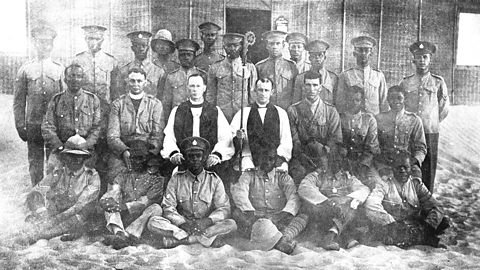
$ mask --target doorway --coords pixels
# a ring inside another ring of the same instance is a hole
[[[264,44],[261,39],[261,34],[267,31],[271,30],[271,11],[267,10],[235,9],[237,8],[226,8],[226,32],[244,34],[249,31],[251,31],[255,34],[256,42],[250,47],[247,55],[247,59],[254,64],[263,59],[268,58],[268,52],[266,49]]]

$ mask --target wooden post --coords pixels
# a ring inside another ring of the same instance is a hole
[[[422,22],[422,0],[419,0],[418,11],[418,20],[417,37],[417,41],[420,41],[421,39]]]
[[[30,11],[29,0],[26,0],[25,5],[26,3],[26,22],[27,40],[27,59],[30,61],[32,59],[32,55],[31,34],[31,20]]]
[[[189,0],[189,13],[188,30],[188,38],[191,39],[192,39],[192,32],[191,27],[192,29],[193,13],[193,0]]]
[[[458,23],[459,17],[458,0],[454,0],[454,17],[455,15],[454,25],[452,30],[453,40],[453,45],[452,66],[451,70],[452,74],[451,93],[451,101],[452,105],[455,104],[455,71],[457,56],[456,54],[458,49],[457,39],[458,37]]]
[[[109,30],[110,42],[109,46],[110,48],[110,52],[112,55],[114,54],[113,49],[113,7],[112,5],[113,1],[111,0],[109,2]]]
[[[307,0],[307,14],[306,31],[306,35],[309,36],[310,28],[310,21],[311,17],[310,19],[311,13],[310,15],[311,1],[309,0]]]
[[[341,56],[341,72],[345,71],[344,70],[345,64],[345,48],[346,30],[346,0],[343,0],[342,5],[343,5],[342,9],[343,9],[342,28],[342,37]]]
[[[380,69],[381,59],[382,40],[383,30],[383,16],[384,0],[380,0],[380,14],[379,33],[378,47],[377,62],[377,68]]]

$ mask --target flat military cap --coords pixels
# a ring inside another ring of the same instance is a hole
[[[268,41],[284,41],[285,39],[286,33],[285,32],[276,30],[271,30],[273,31],[268,31],[262,34],[262,39]]]
[[[171,52],[172,54],[174,50],[175,52],[175,44],[172,39],[172,35],[170,31],[166,29],[160,29],[156,34],[152,40],[151,42],[151,46],[154,51],[155,44],[158,42],[163,42],[167,43],[170,47],[171,48]]]
[[[429,42],[425,41],[418,41],[410,45],[409,49],[411,53],[415,55],[422,54],[434,54],[436,51],[436,46],[433,44]]]
[[[182,40],[178,40],[175,44],[175,46],[179,51],[182,50],[192,51],[194,52],[198,51],[200,49],[200,45],[195,41],[191,39],[180,39]]]
[[[375,46],[376,46],[377,42],[373,37],[367,36],[359,36],[357,37],[356,37],[351,40],[351,44],[355,47],[371,48]]]
[[[296,43],[306,44],[308,39],[309,38],[305,35],[301,33],[295,32],[288,34],[285,39],[289,44]]]
[[[36,39],[53,39],[56,37],[57,33],[53,27],[47,24],[44,24],[40,25],[31,30],[31,36]]]
[[[209,142],[205,139],[200,137],[194,137],[196,136],[192,137],[188,137],[183,140],[180,145],[181,152],[183,153],[187,153],[189,151],[196,150],[200,150],[204,152],[211,147],[210,146]]]
[[[104,32],[108,29],[107,28],[102,26],[96,25],[89,25],[81,27],[84,31],[86,36],[99,37],[103,37]]]
[[[326,42],[321,40],[315,40],[308,42],[305,47],[307,51],[312,52],[324,52],[329,49],[330,45]]]
[[[223,35],[223,43],[227,44],[230,43],[239,43],[243,41],[244,37],[244,35],[236,33],[227,33]]]
[[[217,32],[221,30],[221,27],[216,24],[212,22],[205,22],[201,24],[198,27],[202,33],[219,33]]]
[[[148,155],[148,151],[153,149],[155,148],[153,144],[150,143],[143,140],[134,140],[126,143],[126,146],[129,147],[129,151],[132,156],[144,156]]]
[[[64,145],[64,149],[59,153],[64,154],[69,154],[84,155],[90,157],[91,153],[87,150],[85,149],[86,141],[84,138],[77,134],[73,136],[72,136],[66,141]]]
[[[152,35],[150,32],[146,31],[135,31],[127,34],[127,36],[131,41],[133,43],[148,43]]]

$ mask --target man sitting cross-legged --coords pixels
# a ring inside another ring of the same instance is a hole
[[[297,215],[301,205],[300,199],[297,193],[297,189],[292,179],[287,172],[274,167],[277,156],[276,149],[265,149],[260,154],[260,165],[254,169],[246,170],[240,177],[237,183],[231,186],[231,190],[232,196],[236,206],[232,216],[238,225],[240,234],[244,237],[249,238],[251,234],[252,227],[259,219],[264,218],[270,219],[277,228],[283,235],[275,245],[274,248],[288,254],[294,251],[296,244],[293,240],[305,227],[308,220],[308,216],[304,214]]]
[[[131,170],[126,170],[120,173],[114,180],[108,191],[101,197],[100,204],[105,211],[105,215],[107,222],[107,228],[113,235],[105,236],[104,243],[107,245],[111,245],[116,249],[120,249],[130,245],[137,244],[147,223],[152,216],[162,214],[162,210],[159,204],[163,196],[164,178],[155,172],[151,172],[147,167],[149,152],[155,146],[143,140],[134,140],[126,143],[130,154]]]
[[[169,181],[162,204],[163,216],[159,215],[152,217],[148,223],[148,229],[155,235],[160,237],[162,248],[171,248],[181,245],[199,243],[206,247],[222,245],[222,236],[236,230],[237,226],[234,220],[228,218],[230,214],[230,204],[221,179],[215,173],[204,170],[205,163],[208,157],[206,151],[210,147],[208,141],[200,137],[188,137],[181,142],[180,149],[184,157],[187,170],[175,173]]]
[[[353,229],[351,225],[357,213],[357,207],[365,201],[369,193],[369,188],[361,183],[357,178],[342,168],[343,162],[335,151],[328,153],[324,152],[320,159],[319,169],[307,175],[300,184],[298,192],[300,197],[304,200],[304,209],[309,215],[310,220],[320,225],[321,230],[325,227],[329,229],[322,246],[328,250],[339,250],[340,246],[337,240],[338,236],[344,236],[345,243],[347,249],[358,245],[358,241],[355,240],[351,234]]]

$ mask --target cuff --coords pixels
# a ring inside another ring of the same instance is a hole
[[[172,151],[169,156],[169,158],[173,157],[175,154],[180,153],[179,151],[175,150],[176,151]]]
[[[216,152],[211,153],[211,155],[215,155],[221,160],[222,160],[222,156],[219,152],[215,151]]]

